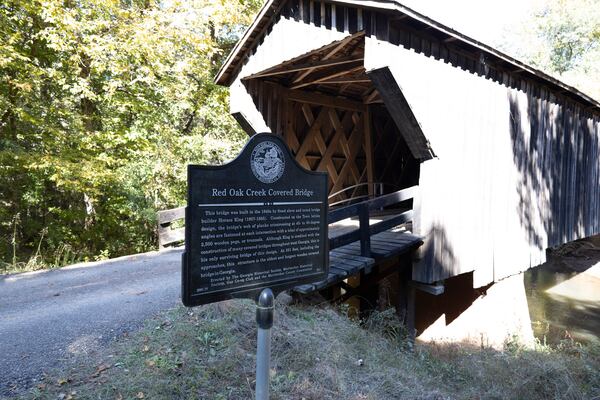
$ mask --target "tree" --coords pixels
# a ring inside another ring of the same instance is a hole
[[[596,99],[600,99],[600,0],[551,0],[539,7],[525,24],[507,34],[502,47],[508,52],[516,55],[525,61],[553,75],[567,83],[576,87]]]
[[[212,79],[223,59],[259,5],[255,0],[126,1],[114,0],[13,0],[0,4],[0,194],[0,259],[11,263],[15,257],[25,262],[38,250],[46,263],[61,264],[80,258],[102,255],[119,255],[153,248],[156,210],[182,204],[185,197],[185,168],[188,163],[219,162],[231,157],[244,135],[226,111],[227,91],[213,83]]]

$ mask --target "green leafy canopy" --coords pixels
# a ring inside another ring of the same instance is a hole
[[[0,3],[0,194],[0,261],[28,260],[38,248],[46,263],[53,263],[65,248],[73,249],[74,259],[104,255],[117,255],[146,250],[154,246],[155,210],[180,205],[185,199],[185,168],[188,163],[222,162],[234,154],[244,135],[226,112],[227,90],[212,83],[215,72],[260,4],[254,0],[188,0],[184,1],[120,0],[10,0]]]

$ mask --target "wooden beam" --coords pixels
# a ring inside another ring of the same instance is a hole
[[[288,98],[293,101],[337,108],[361,112],[365,110],[365,107],[362,103],[342,98],[298,90],[288,90]]]
[[[361,31],[347,37],[341,40],[338,45],[334,47],[331,51],[322,57],[323,61],[330,59],[332,57],[345,47],[347,44],[357,37],[364,36],[365,32]],[[299,74],[294,78],[293,83],[297,83],[314,71],[315,70],[309,70]],[[332,25],[335,26],[335,23],[332,22]]]
[[[179,207],[173,209],[158,211],[157,214],[158,224],[163,224],[170,223],[177,219],[185,218],[185,207]]]
[[[369,182],[368,189],[368,193],[370,197],[374,196],[373,188],[374,176],[373,153],[372,143],[371,124],[371,117],[370,112],[368,106],[363,116],[364,124],[364,151],[366,155],[366,161],[367,181]]]
[[[373,102],[379,95],[379,92],[375,89],[373,89],[368,95],[363,98],[363,102],[366,104]]]
[[[349,40],[354,38],[361,35],[364,35],[364,32],[360,32],[360,35],[358,33],[354,35],[346,37],[340,41],[335,41],[324,46],[318,49],[313,50],[309,53],[300,55],[291,59],[284,61],[277,65],[268,68],[258,73],[265,73],[270,72],[276,70],[282,66],[286,65],[290,65],[295,63],[301,60],[306,59],[312,55],[325,51],[331,48],[337,48],[340,44],[346,40],[350,41]]]
[[[362,78],[337,78],[339,79],[334,79],[320,82],[320,84],[343,84],[364,83],[368,83],[372,82],[368,79]]]
[[[326,75],[311,81],[305,82],[295,85],[291,87],[292,90],[301,88],[307,86],[320,83],[334,78],[352,73],[360,70],[364,70],[364,66],[362,65],[347,70],[340,71]]]
[[[443,294],[445,290],[443,283],[433,284],[435,285],[420,283],[422,282],[413,281],[409,281],[409,285],[419,290],[430,294],[436,296]]]
[[[363,57],[358,58],[354,57],[346,57],[342,58],[329,60],[324,60],[308,63],[297,65],[281,65],[282,69],[256,73],[247,77],[242,80],[246,80],[290,73],[307,70],[313,71],[322,68],[345,64],[364,61]]]
[[[405,97],[388,67],[381,68],[369,71],[368,75],[380,94],[393,120],[398,128],[411,152],[414,158],[418,160],[423,161],[433,158],[435,155]]]
[[[345,91],[347,89],[352,85],[348,83],[349,84],[344,84],[339,88],[338,93],[339,95],[343,95],[343,94]]]

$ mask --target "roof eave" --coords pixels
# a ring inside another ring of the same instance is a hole
[[[280,0],[267,0],[266,2],[260,10],[253,22],[247,29],[241,39],[237,42],[235,46],[229,54],[224,63],[219,70],[215,78],[215,83],[225,86],[230,86],[233,81],[232,77],[227,77],[227,71],[234,59],[249,39],[252,33],[260,23],[274,3]]]
[[[543,79],[564,90],[574,94],[600,111],[600,102],[573,87],[568,85],[553,77],[522,62],[483,43],[469,37],[461,33],[411,9],[394,0],[335,0],[331,3],[337,3],[348,4],[363,7],[396,11],[406,15],[414,19],[464,43],[479,49],[512,65],[526,72]],[[215,82],[221,85],[230,86],[236,77],[228,75],[228,71],[234,60],[250,38],[253,32],[261,22],[273,5],[277,3],[281,6],[286,0],[268,0],[260,11],[250,27],[246,31],[243,36],[230,53],[215,78]]]

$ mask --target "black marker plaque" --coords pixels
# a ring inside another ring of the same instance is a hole
[[[269,287],[276,293],[294,286],[324,279],[328,274],[327,223],[327,173],[306,171],[295,161],[286,145],[279,137],[269,134],[257,134],[252,137],[237,158],[224,166],[188,166],[188,202],[186,213],[185,252],[183,256],[182,287],[182,301],[188,307],[236,297],[256,297],[263,288]]]

